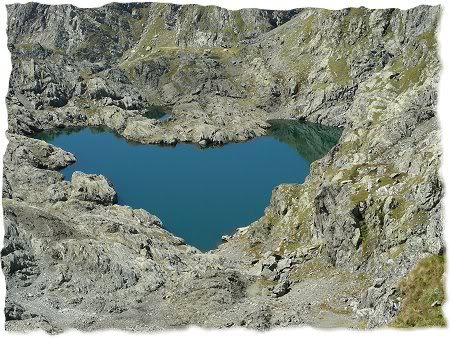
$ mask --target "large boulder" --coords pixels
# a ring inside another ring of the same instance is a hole
[[[117,195],[110,182],[102,175],[97,175],[87,174],[77,171],[73,173],[71,181],[72,187],[71,198],[87,201],[94,202],[106,205],[113,204],[117,202]]]

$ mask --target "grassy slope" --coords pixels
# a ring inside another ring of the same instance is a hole
[[[400,328],[417,327],[446,326],[446,321],[444,317],[441,304],[444,302],[445,296],[443,275],[445,268],[445,261],[443,256],[430,256],[419,261],[414,268],[399,285],[403,300],[399,314],[391,324],[391,326]]]

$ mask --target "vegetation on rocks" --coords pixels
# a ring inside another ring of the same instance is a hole
[[[13,63],[7,100],[9,145],[4,158],[3,202],[6,228],[2,262],[7,284],[6,314],[8,330],[43,329],[53,333],[69,328],[88,330],[107,328],[149,330],[194,325],[209,327],[243,326],[260,329],[291,325],[364,327],[444,325],[441,312],[444,245],[441,215],[442,184],[439,172],[441,154],[438,117],[436,109],[439,68],[436,33],[441,7],[421,6],[405,10],[355,8],[336,11],[312,8],[281,11],[250,9],[231,11],[217,7],[147,3],[111,4],[92,9],[31,3],[8,5],[8,45]],[[283,139],[297,149],[296,140],[283,133],[283,119],[300,121],[291,128],[300,132],[305,121],[336,127],[336,134],[322,146],[316,141],[322,127],[301,141],[310,145],[302,154],[310,163],[310,174],[304,183],[276,186],[264,216],[243,228],[212,252],[202,253],[163,229],[159,219],[143,210],[116,205],[116,193],[103,176],[78,174],[68,182],[56,171],[77,160],[70,153],[28,136],[46,129],[105,126],[131,141],[147,144],[197,143],[203,146],[239,142],[267,134]],[[170,107],[172,119],[166,123],[148,117],[148,106]],[[324,145],[338,141],[331,151]]]
[[[402,296],[402,300],[399,313],[391,325],[395,327],[405,328],[410,327],[423,327],[446,326],[446,322],[442,309],[445,299],[444,281],[445,259],[443,256],[429,256],[419,261],[404,279],[399,283],[399,289]]]

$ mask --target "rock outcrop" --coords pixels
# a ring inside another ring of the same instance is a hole
[[[117,201],[117,195],[110,182],[102,175],[91,175],[76,171],[73,174],[71,180],[72,191],[69,197],[85,201],[97,202],[97,203],[106,205],[116,203]]]

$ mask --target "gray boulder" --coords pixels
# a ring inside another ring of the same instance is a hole
[[[72,191],[70,197],[75,199],[99,203],[105,205],[112,204],[117,202],[117,195],[110,182],[102,175],[96,175],[86,174],[77,171],[73,173],[71,181],[72,187]]]

